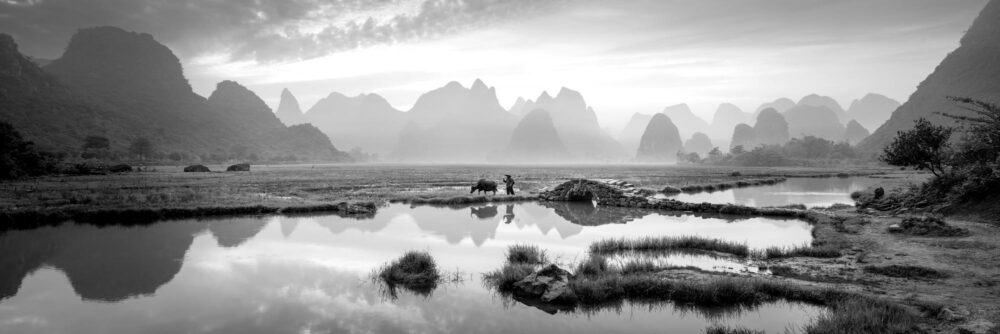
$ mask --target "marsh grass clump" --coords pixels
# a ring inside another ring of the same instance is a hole
[[[944,272],[929,268],[917,266],[901,265],[890,265],[886,266],[868,266],[864,267],[864,272],[887,276],[891,277],[904,278],[940,279],[950,277],[950,275]]]
[[[609,267],[607,259],[603,256],[598,254],[593,254],[577,265],[575,272],[576,275],[591,277],[596,277],[604,274],[609,271]]]
[[[851,334],[855,333],[892,334],[913,332],[917,320],[916,316],[898,306],[885,301],[868,298],[847,298],[830,302],[831,311],[820,315],[816,321],[805,328],[806,333],[813,334],[842,333]]]
[[[547,262],[547,258],[545,252],[535,245],[519,244],[509,246],[506,255],[506,259],[508,263],[515,264],[543,264]]]
[[[431,255],[426,251],[407,251],[402,257],[389,263],[377,270],[377,278],[383,282],[393,291],[395,287],[399,286],[423,295],[427,295],[436,288],[441,278],[435,261]]]
[[[706,328],[706,334],[765,334],[766,332],[762,330],[753,330],[742,327],[711,326],[711,327]]]
[[[619,252],[648,252],[682,250],[693,250],[712,251],[730,254],[744,257],[750,254],[749,248],[746,244],[716,239],[693,236],[686,236],[684,237],[648,237],[636,239],[607,239],[598,241],[590,245],[590,252],[596,254],[611,254]]]
[[[776,259],[798,257],[829,258],[835,258],[840,256],[841,254],[838,249],[828,246],[821,246],[817,247],[809,246],[800,246],[796,247],[771,247],[767,248],[761,253],[756,256],[767,259]]]
[[[535,266],[521,263],[506,263],[503,267],[483,275],[483,283],[488,287],[493,288],[502,293],[508,293],[514,291],[514,284],[522,280],[534,271]]]

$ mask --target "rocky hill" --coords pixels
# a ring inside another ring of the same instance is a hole
[[[407,122],[407,115],[391,106],[384,98],[376,94],[361,94],[357,96],[350,97],[335,92],[320,100],[307,111],[303,117],[304,121],[316,126],[336,143],[345,149],[358,147],[366,152],[386,155],[395,149],[400,132]]]
[[[797,106],[825,107],[834,113],[838,119],[838,123],[843,124],[847,122],[850,118],[850,117],[838,102],[832,98],[827,96],[821,96],[817,94],[811,94],[802,98],[797,104]],[[783,112],[783,114],[787,113],[787,110]]]
[[[20,88],[7,91],[3,98],[11,101],[0,113],[1,117],[20,119],[15,125],[32,140],[75,154],[84,136],[95,135],[108,137],[113,149],[122,150],[139,137],[149,139],[159,153],[182,153],[190,157],[217,155],[229,156],[236,151],[265,158],[291,155],[284,140],[297,143],[296,152],[311,160],[340,161],[346,157],[327,140],[318,142],[314,135],[300,129],[292,130],[285,127],[257,97],[234,82],[222,82],[211,101],[194,93],[183,74],[180,62],[172,52],[149,35],[132,32],[112,27],[81,29],[73,36],[63,56],[43,68],[51,77],[27,62],[20,63]],[[10,56],[18,52],[8,43],[0,53]],[[32,110],[47,110],[43,112],[26,112]],[[18,73],[3,73],[4,77]]]
[[[736,125],[743,123],[750,123],[752,119],[752,115],[744,112],[738,107],[729,103],[722,103],[717,109],[714,115],[707,135],[711,138],[723,141],[729,139]]]
[[[785,118],[774,109],[769,108],[761,111],[757,118],[754,128],[755,138],[756,138],[755,145],[783,145],[790,139],[789,124]]]
[[[963,109],[947,99],[948,96],[966,97],[996,102],[1000,96],[1000,0],[990,0],[960,41],[960,46],[948,55],[918,87],[908,100],[892,113],[892,116],[869,137],[860,144],[861,148],[870,152],[878,152],[893,139],[898,131],[911,129],[918,118],[926,118],[935,124],[954,125],[955,121],[939,114],[970,115],[969,111]]]
[[[816,106],[805,104],[801,104],[784,112],[783,115],[788,125],[788,132],[791,138],[801,138],[807,136],[813,136],[834,141],[839,141],[843,139],[843,135],[845,130],[836,113],[827,107],[823,106]]]
[[[714,148],[713,144],[710,138],[705,134],[700,132],[696,132],[692,137],[684,142],[684,151],[688,153],[696,153],[703,157]]]
[[[642,136],[637,151],[636,160],[643,162],[662,162],[669,163],[677,161],[677,155],[678,151],[683,151],[683,143],[678,129],[669,117],[664,114],[660,113],[653,116]]]
[[[851,120],[846,127],[844,135],[842,140],[852,145],[856,145],[870,135],[870,132],[858,122],[855,120]]]
[[[899,102],[885,96],[873,93],[869,93],[860,99],[854,100],[848,108],[847,113],[851,118],[867,129],[876,129],[883,124],[900,105]]]
[[[707,133],[709,129],[709,123],[700,117],[694,114],[687,104],[677,104],[665,108],[662,113],[669,117],[680,130],[680,135],[684,138],[688,138],[696,132],[700,132]]]
[[[541,109],[537,109],[525,115],[513,130],[509,143],[502,157],[494,157],[495,161],[506,162],[555,162],[568,161],[570,156],[555,127],[551,117],[547,111]]]
[[[627,152],[633,152],[638,148],[641,137],[647,126],[652,118],[652,115],[640,113],[634,113],[618,137],[619,141]]]
[[[299,103],[296,97],[286,88],[282,90],[279,104],[275,112],[275,114],[285,125],[290,126],[305,123],[307,122]]]

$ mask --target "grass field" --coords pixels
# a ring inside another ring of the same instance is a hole
[[[377,201],[414,195],[429,196],[448,196],[467,195],[469,186],[481,177],[499,181],[505,173],[514,176],[519,194],[532,194],[572,178],[621,179],[643,188],[661,189],[666,186],[681,187],[765,177],[783,177],[833,175],[844,171],[830,168],[746,168],[699,166],[663,166],[641,165],[601,166],[528,166],[461,165],[254,165],[251,172],[182,173],[183,166],[156,166],[145,172],[92,176],[57,176],[0,182],[0,206],[6,211],[77,209],[103,209],[219,207],[264,205],[269,206],[295,206],[318,205],[341,201]],[[853,173],[877,173],[884,169],[852,169]],[[208,166],[213,170],[224,170],[223,166]],[[738,177],[731,174],[736,171],[740,172]]]

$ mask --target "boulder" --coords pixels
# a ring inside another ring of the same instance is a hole
[[[250,164],[248,163],[241,163],[239,164],[235,164],[228,167],[227,170],[229,172],[249,172],[250,170]]]
[[[114,173],[120,173],[131,172],[133,171],[132,167],[126,164],[120,164],[109,167],[109,172]]]
[[[571,276],[569,272],[560,268],[554,264],[550,264],[540,268],[523,279],[514,284],[519,294],[537,298],[546,303],[576,303],[577,297],[570,287],[569,282]]]
[[[675,194],[680,193],[683,191],[681,189],[671,186],[665,186],[661,191],[661,193],[668,194]]]
[[[184,172],[210,172],[209,168],[203,165],[191,165],[184,168]]]

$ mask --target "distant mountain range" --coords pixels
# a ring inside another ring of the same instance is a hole
[[[955,125],[955,121],[940,114],[950,114],[960,116],[969,116],[971,112],[960,107],[947,99],[949,96],[966,97],[995,102],[1000,94],[1000,19],[1000,0],[991,0],[984,8],[960,41],[960,46],[948,55],[925,80],[921,82],[909,99],[893,112],[890,118],[859,145],[863,149],[874,153],[882,149],[895,137],[897,132],[912,128],[916,119],[925,118],[936,124]]]
[[[103,136],[110,140],[113,149],[125,150],[132,141],[142,137],[152,142],[157,151],[163,153],[182,153],[193,159],[215,155],[241,159],[252,153],[263,159],[281,159],[292,156],[297,159],[332,161],[346,161],[347,155],[335,148],[326,136],[310,125],[286,127],[257,96],[235,82],[227,81],[220,83],[209,99],[195,94],[184,75],[180,62],[174,54],[151,36],[111,27],[81,29],[71,38],[63,56],[40,68],[20,53],[12,37],[0,34],[0,120],[10,122],[24,135],[46,149],[74,153],[80,150],[84,136]]]

